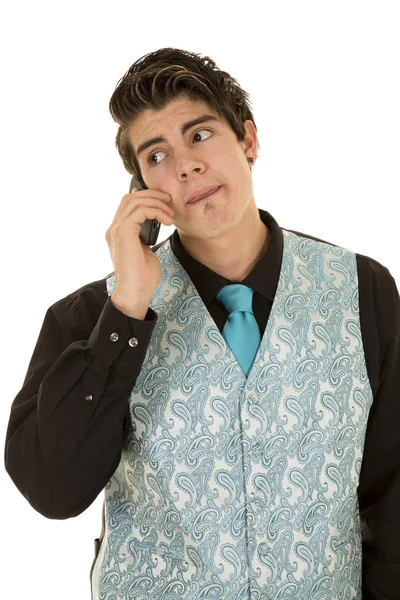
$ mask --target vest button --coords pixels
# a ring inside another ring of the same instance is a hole
[[[110,335],[111,342],[112,341],[114,342],[118,341],[119,337],[118,333],[114,332]]]
[[[85,400],[88,401],[92,401],[93,398],[92,395],[88,394],[87,396],[86,394]]]
[[[263,554],[270,550],[270,547],[268,543],[266,542],[262,542],[259,546],[258,548],[259,552]]]
[[[138,345],[138,341],[137,338],[133,337],[130,340],[129,338],[129,342],[128,342],[131,347],[134,347]]]

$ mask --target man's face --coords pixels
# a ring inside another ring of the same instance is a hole
[[[162,110],[145,109],[128,129],[128,138],[136,153],[143,179],[149,189],[156,189],[170,194],[172,199],[168,204],[174,211],[174,223],[177,228],[189,233],[194,232],[193,225],[199,233],[199,225],[205,227],[211,215],[219,214],[219,220],[226,218],[230,221],[240,219],[250,200],[254,200],[251,174],[247,157],[251,156],[256,160],[257,140],[254,124],[250,121],[245,121],[246,137],[240,144],[228,123],[219,121],[217,113],[205,102],[189,100],[185,97],[174,99]],[[217,193],[194,205],[187,205],[188,198],[199,189],[208,186],[222,186]],[[190,126],[182,135],[182,128],[186,123],[207,115],[215,118]],[[140,147],[147,141],[161,136],[167,141],[158,141],[140,152]],[[230,216],[224,214],[228,209]]]

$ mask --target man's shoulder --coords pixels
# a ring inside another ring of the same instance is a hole
[[[306,238],[325,244],[340,248],[343,248],[355,254],[359,270],[361,270],[366,273],[374,274],[378,276],[383,275],[384,277],[391,276],[388,268],[381,263],[377,260],[369,256],[358,253],[353,250],[344,247],[327,240],[316,237],[309,234],[284,228],[285,230],[300,236]]]
[[[115,274],[114,270],[100,279],[94,280],[86,283],[76,288],[72,291],[52,304],[49,309],[55,313],[62,315],[66,310],[71,309],[77,312],[86,310],[97,315],[101,312],[108,297],[107,284],[107,280]],[[154,252],[168,240],[164,240],[150,248]]]

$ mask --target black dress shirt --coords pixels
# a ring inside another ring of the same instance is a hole
[[[123,439],[126,432],[129,396],[141,369],[158,316],[150,307],[143,321],[129,317],[114,307],[106,290],[106,279],[110,274],[103,279],[89,283],[48,307],[22,387],[12,403],[6,437],[5,466],[14,483],[36,511],[51,519],[66,519],[79,515],[89,507],[104,488],[119,464]],[[395,281],[387,268],[372,258],[356,254],[359,282],[359,299],[361,330],[368,375],[373,393],[373,402],[369,415],[358,492],[363,540],[363,600],[400,600],[400,300]],[[259,209],[260,217],[269,230],[269,244],[265,253],[242,283],[254,290],[253,308],[262,339],[270,313],[280,274],[283,246],[282,229],[267,211]],[[170,237],[172,250],[188,274],[221,333],[229,312],[215,297],[222,287],[231,282],[199,262],[186,252],[175,229]],[[300,232],[294,232],[310,239],[325,241]],[[133,336],[139,341],[135,347],[128,343]],[[116,342],[109,337],[116,332],[120,336]],[[165,241],[152,247],[156,251]]]

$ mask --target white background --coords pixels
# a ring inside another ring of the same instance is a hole
[[[256,205],[270,212],[282,227],[306,233],[373,258],[388,268],[399,286],[400,112],[399,64],[400,60],[400,4],[396,1],[352,1],[210,2],[49,2],[27,0],[5,4],[0,16],[1,94],[1,249],[2,383],[1,424],[4,440],[11,404],[20,389],[48,306],[85,284],[103,278],[114,269],[104,235],[130,182],[114,144],[117,127],[109,114],[108,103],[117,83],[132,63],[143,55],[170,45],[212,57],[221,69],[229,72],[250,95],[261,148],[253,176]],[[100,535],[103,492],[81,516],[65,521],[50,520],[35,512],[3,469],[0,474],[2,531],[2,597],[9,599],[39,598],[43,600],[90,599],[89,572],[93,558],[93,540]],[[171,234],[174,227],[161,227],[159,242]]]

